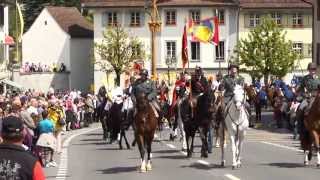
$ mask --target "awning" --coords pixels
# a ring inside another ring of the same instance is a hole
[[[6,79],[2,80],[0,82],[4,84],[6,84],[10,86],[14,87],[18,89],[24,89],[22,88],[24,87],[19,84],[13,81]]]
[[[6,35],[5,38],[4,44],[7,45],[14,45],[15,43],[13,37],[12,37],[8,35]]]

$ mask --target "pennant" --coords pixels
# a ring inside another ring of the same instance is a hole
[[[185,66],[188,62],[188,50],[187,45],[188,47],[187,34],[187,28],[185,25],[182,39],[182,62],[183,68],[184,70]]]
[[[218,46],[219,44],[219,40],[220,42],[219,37],[219,20],[217,16],[215,16],[214,19],[214,33],[212,41],[215,46]]]

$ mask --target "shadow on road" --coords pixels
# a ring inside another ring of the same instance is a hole
[[[153,158],[160,159],[169,159],[176,160],[187,159],[186,156],[182,155],[174,155],[170,156],[158,156]]]
[[[105,141],[103,139],[99,138],[100,139],[96,138],[92,138],[94,139],[82,139],[79,141],[86,141],[84,142],[91,141]]]
[[[131,166],[129,167],[115,167],[106,169],[96,170],[96,171],[101,173],[104,174],[112,174],[127,173],[137,171],[137,166]]]
[[[177,153],[180,151],[176,150],[159,150],[157,151],[153,151],[153,153],[158,154],[166,154],[173,153]]]
[[[305,167],[304,164],[300,163],[270,163],[268,164],[263,164],[263,165],[276,167],[283,168],[303,168]]]
[[[91,142],[89,143],[85,143],[71,144],[73,146],[81,146],[96,145],[105,145],[108,143],[104,142]]]
[[[101,138],[103,134],[101,133],[89,133],[84,135],[89,136],[101,136]]]
[[[210,164],[209,166],[197,163],[193,163],[190,165],[179,166],[182,168],[191,168],[203,170],[219,169],[220,169],[224,168],[220,166],[221,165],[215,164]]]
[[[110,151],[116,151],[120,150],[119,147],[112,147],[110,148],[97,148],[96,150]],[[125,148],[124,150],[126,150]],[[129,148],[129,150],[130,150],[130,149]]]

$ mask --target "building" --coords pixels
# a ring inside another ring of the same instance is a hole
[[[218,71],[220,66],[225,69],[227,66],[227,61],[236,44],[238,32],[237,27],[237,15],[238,5],[232,0],[161,0],[158,3],[159,14],[162,22],[161,31],[156,34],[156,68],[160,78],[167,78],[168,67],[165,60],[173,59],[177,59],[177,64],[174,64],[169,67],[170,71],[174,74],[173,78],[178,70],[182,68],[181,61],[181,54],[183,29],[187,19],[192,18],[197,23],[204,19],[213,17],[218,10],[220,25],[220,46],[216,47],[210,44],[205,44],[197,42],[191,42],[191,37],[188,38],[188,47],[190,63],[190,69],[194,69],[197,65],[203,67],[207,74],[211,74]],[[132,36],[137,36],[144,44],[147,54],[151,53],[150,37],[151,35],[148,26],[149,17],[144,8],[146,0],[82,0],[82,7],[90,10],[94,16],[94,38],[95,42],[100,42],[102,38],[102,32],[106,26],[111,26],[116,24],[125,27]],[[95,88],[107,83],[105,72],[95,71]]]
[[[7,4],[1,4],[0,2],[0,73],[0,79],[7,78],[6,67],[9,61],[9,44],[13,43],[12,42],[12,38],[9,35],[9,16],[8,18],[9,10],[9,5]]]
[[[93,46],[93,35],[92,26],[80,13],[75,7],[45,7],[28,31],[23,35],[22,42],[22,65],[23,69],[19,71],[14,71],[14,80],[28,89],[32,89],[46,91],[50,88],[68,90],[73,88],[85,91],[89,90],[93,82],[93,68],[91,60],[91,50]],[[32,64],[47,72],[30,72],[29,67]],[[61,71],[63,72],[54,72],[52,68],[57,67],[57,71],[63,63],[66,69]]]
[[[307,68],[308,63],[312,61],[312,17],[312,7],[311,5],[300,0],[254,0],[256,1],[248,0],[240,0],[239,32],[239,38],[246,38],[251,29],[258,25],[263,17],[269,16],[275,20],[287,33],[286,35],[287,39],[293,41],[293,49],[303,56],[303,59],[297,61],[296,65],[295,70],[287,75],[286,80],[290,82],[293,75],[301,75],[305,73]]]

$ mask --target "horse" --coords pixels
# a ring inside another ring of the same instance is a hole
[[[106,98],[106,93],[107,93],[106,89],[103,85],[102,87],[100,87],[98,92],[97,99],[97,106],[95,110],[95,114],[98,121],[100,121],[103,131],[103,139],[106,140],[108,135],[107,128],[107,121],[106,123],[107,117],[107,113],[105,109],[106,105],[108,101],[107,96]]]
[[[193,145],[195,134],[197,129],[197,125],[194,121],[193,117],[192,116],[192,106],[188,95],[185,88],[176,88],[177,97],[177,103],[174,109],[175,119],[176,123],[180,130],[182,135],[183,141],[183,143],[187,143],[182,145],[187,147],[186,148],[187,152],[187,157],[191,157],[192,155],[193,149]]]
[[[151,152],[152,148],[151,147],[154,136],[157,126],[158,123],[156,115],[147,98],[146,94],[142,92],[141,92],[137,94],[136,99],[136,112],[134,116],[135,136],[136,141],[137,141],[140,154],[141,158],[141,162],[140,171],[143,172],[150,171],[152,170],[151,159]],[[145,151],[147,151],[147,162],[146,164],[145,157]]]
[[[239,85],[236,85],[234,89],[234,95],[232,99],[226,106],[224,112],[225,118],[224,122],[229,135],[230,136],[232,152],[232,169],[239,168],[241,167],[241,152],[246,132],[246,131],[249,126],[248,114],[245,109],[245,99],[244,92],[245,94],[243,87]],[[221,145],[221,167],[225,166],[224,151],[224,146]],[[222,138],[221,142],[225,141],[224,140],[224,136],[222,136]]]
[[[245,86],[245,90],[249,100],[248,99],[249,104],[254,106],[255,110],[256,118],[256,122],[261,122],[261,116],[262,118],[261,111],[261,104],[260,100],[259,95],[253,86]]]
[[[304,165],[308,165],[312,158],[312,146],[314,143],[317,153],[317,167],[320,167],[320,143],[319,145],[320,139],[320,90],[318,90],[318,92],[313,103],[309,112],[305,117],[303,121],[303,127],[301,132],[300,130],[300,138],[301,146],[304,151],[305,156]]]
[[[201,157],[207,158],[209,150],[208,145],[208,135],[209,131],[212,126],[213,121],[215,117],[215,114],[217,110],[215,92],[211,89],[209,88],[203,95],[199,96],[195,110],[195,122],[198,127],[200,133],[200,137],[202,142],[201,151]]]

